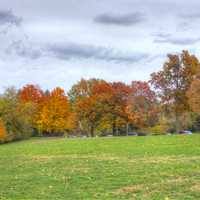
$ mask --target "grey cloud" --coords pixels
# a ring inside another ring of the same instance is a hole
[[[154,42],[157,43],[168,43],[176,45],[191,45],[196,43],[200,41],[200,38],[167,38],[163,39],[155,39]]]
[[[164,33],[160,32],[161,33],[156,33],[151,35],[157,38],[168,38],[172,35],[168,33]]]
[[[23,19],[19,17],[14,15],[12,12],[13,11],[7,10],[8,11],[2,10],[0,10],[0,25],[8,24],[12,24],[17,26],[21,24],[22,20]]]
[[[103,14],[98,16],[94,18],[94,22],[103,24],[108,25],[114,25],[125,26],[129,26],[137,24],[143,21],[144,19],[144,15],[142,13],[136,12],[135,13],[127,14],[124,15],[120,14]]]
[[[167,43],[177,45],[191,45],[196,43],[200,41],[200,38],[195,38],[181,37],[177,36],[179,37],[173,37],[172,35],[168,34],[159,33],[154,35],[155,37],[156,35],[156,40],[155,38],[154,43]]]
[[[137,62],[148,57],[148,54],[142,53],[125,53],[117,51],[111,48],[97,46],[87,45],[71,44],[68,44],[64,45],[52,45],[48,47],[48,51],[54,56],[61,59],[70,59],[74,58],[81,59],[94,59],[107,61],[120,62]]]
[[[200,13],[198,12],[189,12],[187,13],[183,13],[178,15],[180,19],[181,22],[177,25],[177,30],[182,31],[194,30],[195,26],[196,28],[196,24],[200,19]]]
[[[199,12],[195,12],[191,13],[192,12],[188,13],[182,14],[179,16],[184,19],[187,19],[185,18],[190,19],[194,19],[192,20],[196,19],[199,19],[200,17],[200,13]]]
[[[21,57],[33,59],[37,59],[37,58],[41,57],[42,53],[40,49],[34,48],[33,49],[32,45],[27,43],[27,41],[25,42],[21,40],[16,40],[18,41],[13,41],[8,47],[6,50],[6,53],[9,54],[16,54],[16,55]]]

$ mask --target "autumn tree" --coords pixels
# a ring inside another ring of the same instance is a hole
[[[45,97],[47,97],[39,86],[35,85],[27,84],[29,85],[24,86],[23,88],[19,90],[18,94],[18,98],[21,103],[24,104],[25,107],[32,107],[32,115],[31,113],[32,118],[31,123],[33,128],[36,130],[36,121],[37,123],[39,113],[42,108],[43,101],[45,100]]]
[[[70,98],[74,102],[76,112],[79,119],[79,124],[81,128],[85,127],[85,132],[89,132],[93,137],[94,135],[95,129],[102,130],[110,125],[114,136],[115,135],[120,125],[128,123],[128,117],[125,112],[126,104],[130,90],[129,86],[128,86],[123,83],[119,82],[109,83],[103,80],[94,79],[86,80],[82,79],[79,83],[73,86],[69,94]]]
[[[197,79],[193,81],[188,91],[187,92],[188,101],[190,106],[193,111],[199,114],[200,114],[200,79]]]
[[[90,136],[94,137],[95,133],[95,128],[97,127],[99,120],[101,117],[101,112],[99,112],[98,105],[98,97],[95,95],[91,95],[93,96],[86,97],[83,99],[81,99],[77,100],[76,105],[76,114],[78,118],[80,123],[81,123],[80,126],[84,126],[85,127],[86,131],[85,135],[86,133],[88,136],[87,132],[89,132]],[[83,130],[85,129],[82,127],[80,128]]]
[[[66,130],[68,129],[68,125],[67,121],[69,116],[69,104],[67,96],[65,94],[64,90],[58,87],[59,88],[55,88],[43,102],[43,105],[38,117],[37,126],[40,132],[42,132],[48,134],[53,134],[62,133]]]
[[[67,119],[66,126],[69,132],[74,133],[76,132],[76,128],[78,127],[78,119],[77,114],[74,110],[73,112],[70,105],[70,110],[69,115]]]
[[[95,84],[102,81],[103,80],[97,79],[93,79],[85,80],[87,79],[82,79],[76,84],[74,84],[68,93],[68,94],[70,101],[74,103],[78,99],[85,98],[83,97],[88,97],[92,95],[92,89]]]
[[[97,110],[97,95],[94,95],[94,89],[93,89],[97,83],[102,82],[102,80],[96,79],[88,79],[90,80],[81,79],[77,84],[73,85],[71,89],[68,94],[71,103],[72,111],[73,112],[77,114],[73,115],[77,117],[73,119],[76,121],[77,127],[77,131],[83,133],[81,134],[86,134],[89,132],[91,136],[94,136],[94,132],[99,120],[100,116]]]
[[[164,63],[163,69],[160,71],[151,75],[151,82],[152,86],[156,89],[156,91],[159,95],[161,102],[166,110],[170,112],[173,112],[175,116],[176,131],[180,130],[180,121],[179,119],[181,115],[189,110],[188,99],[186,93],[190,86],[190,85],[195,78],[199,69],[199,61],[194,55],[190,55],[187,51],[183,51],[181,55],[172,54],[168,55],[168,61]],[[170,111],[169,110],[170,107]]]
[[[111,111],[113,108],[112,104],[113,90],[111,84],[106,82],[107,81],[102,81],[95,84],[94,85],[92,89],[93,99],[96,99],[95,106],[96,107],[95,111],[98,117],[98,127],[100,131],[104,131],[104,129],[106,126],[110,128],[111,130],[112,128],[112,115]],[[105,124],[108,123],[108,125]],[[110,124],[110,127],[109,126]]]
[[[93,92],[94,94],[98,95],[98,101],[100,105],[101,111],[104,115],[103,115],[107,122],[109,122],[112,126],[112,131],[113,135],[117,135],[118,133],[118,129],[123,125],[127,126],[128,124],[128,117],[125,111],[129,94],[130,94],[131,90],[129,86],[121,82],[112,82],[114,83],[101,82],[94,87]]]
[[[44,94],[42,90],[41,90],[39,86],[35,85],[27,84],[29,85],[24,86],[23,88],[19,90],[18,94],[19,98],[22,102],[31,102],[36,104],[40,104],[38,103],[42,102],[43,98],[44,98]]]
[[[148,83],[146,82],[137,81],[133,81],[131,87],[131,93],[129,96],[127,105],[126,110],[127,113],[130,121],[132,122],[135,127],[140,128],[144,128],[149,126],[153,126],[157,121],[158,109],[157,99],[154,91],[152,91]]]

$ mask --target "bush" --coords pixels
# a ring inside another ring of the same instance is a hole
[[[166,134],[167,130],[165,126],[161,125],[155,125],[157,126],[146,128],[145,130],[146,132],[152,135],[162,135]]]

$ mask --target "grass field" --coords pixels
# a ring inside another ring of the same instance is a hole
[[[88,139],[68,139],[40,138],[19,142],[2,145],[0,145],[0,200],[34,200],[38,199],[43,200],[62,200],[66,199],[75,200],[117,200],[121,199],[162,200],[181,200],[200,199],[200,135],[196,135],[133,137],[100,138]]]

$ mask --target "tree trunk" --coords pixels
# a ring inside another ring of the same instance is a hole
[[[119,130],[117,126],[116,127],[116,136],[119,136]]]
[[[129,131],[129,123],[127,121],[126,126],[126,135],[128,135]]]
[[[78,133],[79,137],[83,132],[83,129],[81,121],[80,120],[78,121],[79,129]]]
[[[176,111],[175,117],[175,121],[176,125],[175,124],[176,132],[177,134],[180,130],[180,126],[179,115]]]
[[[112,125],[112,132],[113,136],[116,136],[116,122],[114,121]]]
[[[94,137],[94,126],[92,124],[90,128],[90,133],[91,137]]]

